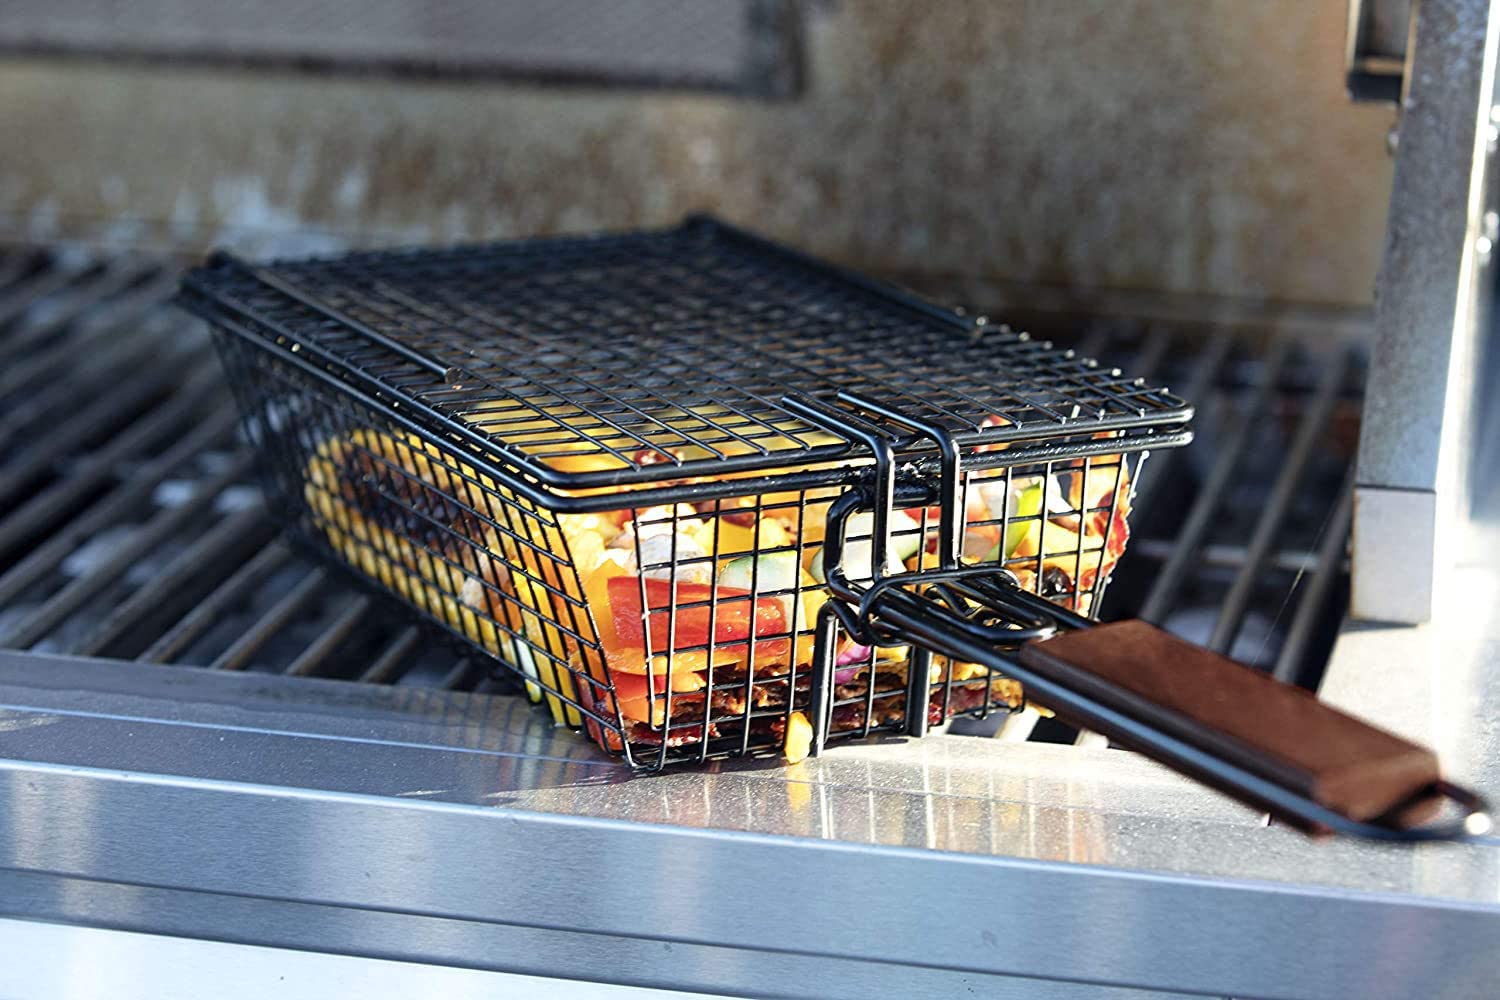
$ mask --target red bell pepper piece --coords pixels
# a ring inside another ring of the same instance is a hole
[[[615,694],[620,701],[647,700],[649,691],[661,696],[669,688],[669,679],[666,671],[654,671],[649,685],[647,675],[618,672],[614,675]],[[670,680],[670,687],[676,694],[697,691],[706,686],[706,680],[698,671],[677,669],[673,671]]]
[[[674,583],[654,578],[644,579],[652,653],[665,653],[669,647],[669,636],[675,617],[675,630],[670,640],[671,649],[686,649],[710,644],[711,599],[717,599],[712,641],[718,643],[749,639],[753,633],[757,637],[789,634],[784,602],[778,596],[751,601],[749,591],[688,582]],[[620,576],[610,579],[607,586],[616,640],[622,648],[644,649],[646,613],[641,604],[641,577]]]

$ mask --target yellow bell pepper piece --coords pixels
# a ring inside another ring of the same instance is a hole
[[[810,722],[802,712],[798,711],[792,713],[787,720],[783,755],[788,764],[796,764],[806,759],[810,752],[813,739],[813,729]]]

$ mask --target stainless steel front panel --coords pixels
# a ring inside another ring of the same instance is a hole
[[[3,986],[7,1000],[192,1000],[207,995],[219,1000],[325,1000],[332,997],[441,997],[445,1000],[478,1000],[544,996],[552,1000],[706,1000],[707,994],[575,982],[517,974],[434,966],[168,936],[0,919],[0,960],[6,964]],[[88,955],[88,962],[35,962],[28,958],[44,954]],[[1131,992],[1125,1000],[1133,1000],[1141,994]]]
[[[1500,973],[1500,856],[1494,845],[1383,847],[1344,841],[1315,844],[1127,753],[951,738],[842,749],[790,769],[749,762],[640,780],[512,699],[420,691],[365,691],[319,682],[78,661],[11,656],[0,660],[3,715],[0,835],[9,898],[60,918],[157,931],[173,897],[198,900],[190,921],[199,936],[753,995],[867,996],[883,982],[929,991],[959,978],[1003,976],[1244,996],[1475,996]]]
[[[1495,279],[1492,262],[1500,230],[1491,175],[1500,138],[1500,113],[1495,104],[1496,63],[1500,42],[1500,14],[1488,0],[1430,0],[1419,6],[1415,49],[1410,60],[1410,96],[1403,109],[1385,253],[1376,289],[1375,339],[1361,432],[1354,523],[1352,611],[1357,618],[1415,624],[1433,617],[1437,573],[1454,560],[1456,537],[1446,528],[1466,513],[1477,399],[1494,392],[1476,380]]]

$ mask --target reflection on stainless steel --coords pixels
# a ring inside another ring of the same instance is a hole
[[[704,1000],[713,995],[579,982],[470,969],[450,968],[227,943],[0,919],[0,937],[14,954],[89,954],[88,966],[63,963],[14,962],[6,969],[6,989],[11,995],[44,997],[54,1000],[90,1000],[103,996],[119,999],[200,995],[204,983],[213,982],[215,1000],[257,1000],[269,996],[290,1000],[348,996],[435,996],[455,998],[547,996],[551,1000]],[[233,976],[225,976],[224,969],[232,965]]]
[[[882,961],[892,984],[924,982],[918,967],[1265,996],[1391,995],[1392,975],[1455,997],[1500,971],[1500,956],[1478,944],[1500,933],[1500,851],[1490,844],[1390,848],[1350,842],[1312,843],[1128,753],[935,737],[884,746],[850,746],[787,770],[749,762],[638,780],[511,698],[121,666],[103,679],[89,661],[7,656],[0,664],[5,717],[58,720],[6,735],[8,761],[1,766],[3,867],[70,881],[60,910],[110,896],[109,883],[354,907],[421,918],[655,938],[721,949],[714,960],[685,965],[673,955],[647,950],[633,965],[658,983],[766,994],[764,954],[785,949],[787,921],[818,929],[798,949],[843,961]],[[1332,921],[1347,931],[1309,955],[1297,937]],[[1393,971],[1380,961],[1395,939],[1428,942]],[[297,944],[295,921],[273,935],[262,927],[261,943]],[[120,922],[149,931],[160,918],[144,911]],[[1299,955],[1296,964],[1255,962],[1255,954]],[[494,963],[524,971],[525,959],[489,956]],[[848,920],[850,895],[860,900],[861,920]],[[914,924],[912,914],[941,913],[945,919]]]
[[[1320,691],[1322,697],[1350,711],[1366,715],[1398,733],[1424,741],[1438,751],[1451,775],[1484,789],[1500,789],[1500,724],[1496,715],[1500,693],[1500,570],[1475,560],[1491,556],[1492,549],[1476,549],[1466,563],[1440,575],[1433,621],[1416,628],[1352,623],[1340,637]],[[1492,511],[1471,530],[1493,532],[1500,524],[1500,511]]]
[[[752,961],[762,990],[748,995],[868,998],[892,995],[941,998],[974,995],[1006,1000],[1145,1000],[1177,994],[935,968],[899,967],[876,961],[850,960],[796,952],[747,952],[732,945],[696,944],[679,940],[646,945],[641,938],[428,917],[242,897],[204,896],[149,887],[103,887],[65,879],[40,880],[21,876],[5,880],[11,903],[17,895],[37,913],[48,912],[56,899],[70,895],[76,902],[66,911],[74,921],[112,927],[144,910],[155,915],[162,934],[197,935],[202,926],[233,926],[236,939],[270,943],[316,939],[327,953],[421,962],[415,975],[380,979],[386,995],[466,995],[435,992],[455,982],[436,965],[488,969],[521,966],[532,976],[586,980],[578,986],[585,997],[600,975],[655,991],[663,979],[725,980],[724,970],[739,970]],[[91,949],[101,937],[140,960],[143,947],[139,934],[80,930],[76,927],[55,927],[47,943],[80,950],[105,963],[115,952]],[[306,963],[291,958],[275,970],[276,988],[250,996],[289,996],[287,985]],[[248,947],[221,945],[213,954],[217,962],[250,962],[252,971],[263,956],[239,950]],[[163,984],[196,972],[192,965],[177,965],[164,977],[153,980],[154,990],[126,996],[160,997]],[[214,972],[215,995],[230,998],[241,979],[220,989],[226,970],[220,963]],[[534,996],[536,992],[500,992],[489,976],[476,996]],[[29,956],[34,937],[0,937],[0,943],[17,942],[16,955]],[[128,979],[121,969],[110,981],[117,995]],[[363,967],[361,960],[346,958],[337,964],[341,975],[348,966]],[[666,978],[661,971],[663,956],[679,971]],[[547,997],[567,997],[565,984],[547,991]],[[305,994],[312,1000],[341,993],[315,990]],[[68,994],[46,989],[37,995],[56,1000]],[[407,981],[421,982],[423,990],[401,991]],[[510,972],[500,985],[514,990]],[[678,997],[682,994],[651,992],[650,996]],[[271,961],[286,954],[278,949]]]

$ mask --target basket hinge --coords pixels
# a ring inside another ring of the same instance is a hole
[[[867,480],[831,507],[823,561],[830,591],[837,600],[829,603],[830,612],[856,640],[867,645],[880,645],[879,631],[860,590],[848,578],[842,566],[842,546],[847,518],[860,509],[872,511],[872,526],[870,579],[876,583],[889,578],[887,557],[890,547],[890,524],[897,497],[939,507],[937,563],[940,570],[959,569],[963,525],[961,453],[950,432],[940,426],[864,396],[840,390],[835,397],[842,407],[808,395],[788,395],[781,402],[791,412],[854,444],[866,447],[875,460]],[[927,732],[931,650],[915,647],[908,664],[906,730],[913,737]],[[908,465],[898,470],[891,437],[876,421],[891,423],[933,442],[939,454],[938,474],[935,479]],[[820,749],[827,735],[828,706],[831,702],[831,664],[820,664],[814,672],[812,693],[820,724],[815,725],[815,751]]]

